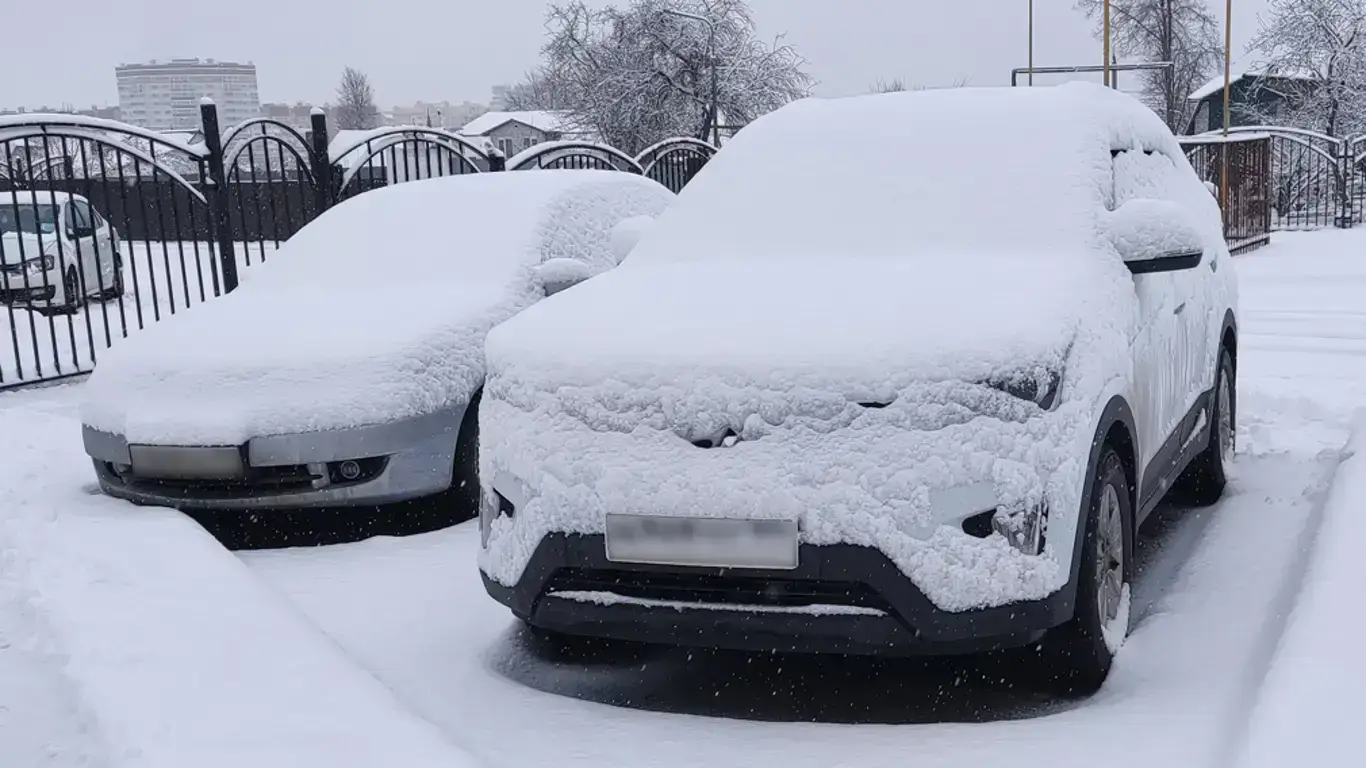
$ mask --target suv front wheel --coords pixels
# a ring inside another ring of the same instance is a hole
[[[1044,642],[1045,650],[1044,661],[1050,665],[1049,676],[1062,692],[1070,694],[1088,694],[1098,690],[1108,675],[1114,657],[1128,632],[1132,541],[1132,497],[1128,477],[1118,453],[1107,444],[1097,464],[1085,524],[1078,576],[1075,613],[1070,621],[1050,631]]]

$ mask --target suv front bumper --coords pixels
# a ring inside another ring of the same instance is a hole
[[[1044,599],[960,612],[940,610],[880,550],[856,545],[800,545],[799,566],[791,572],[636,565],[608,562],[602,535],[550,534],[539,543],[519,581],[509,588],[482,574],[487,592],[533,626],[569,634],[665,644],[756,651],[901,655],[938,655],[976,652],[1027,645],[1071,617],[1075,597],[1071,583]]]

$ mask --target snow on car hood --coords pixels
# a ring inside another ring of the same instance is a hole
[[[600,534],[605,513],[796,518],[806,544],[852,543],[882,550],[942,609],[960,610],[1044,597],[1063,585],[1076,519],[1066,514],[1049,520],[1049,557],[1024,556],[997,537],[979,540],[944,522],[943,500],[983,483],[1002,505],[1046,503],[1057,510],[1077,507],[1084,467],[1074,459],[1090,444],[1094,401],[1108,375],[1118,373],[1129,318],[1124,267],[1094,254],[1017,255],[910,264],[881,261],[763,269],[753,265],[627,265],[566,296],[551,298],[495,329],[487,340],[488,378],[481,413],[481,474],[522,500],[515,517],[497,519],[479,562],[487,575],[503,584],[515,583],[543,535],[552,532]],[[1051,412],[980,382],[1015,372],[1060,371],[1079,361],[1065,376],[1060,402]]]
[[[616,264],[611,229],[624,218],[659,214],[674,196],[655,182],[625,174],[594,171],[508,173],[413,182],[368,192],[332,209],[299,232],[264,264],[248,268],[238,290],[148,327],[102,357],[89,382],[82,414],[87,426],[123,435],[133,443],[236,444],[253,437],[366,425],[414,416],[465,402],[484,379],[483,342],[488,329],[542,297],[531,267],[550,258],[579,258],[598,273]]]
[[[912,381],[979,380],[1039,365],[1057,370],[1082,318],[1089,315],[1096,281],[1122,279],[1115,266],[1095,254],[965,256],[945,255],[941,260],[904,262],[882,259],[833,262],[630,264],[569,295],[542,304],[496,329],[488,339],[490,373],[514,384],[552,391],[568,386],[659,388],[684,391],[721,386],[799,391],[805,389],[828,391],[856,400],[885,400]]]

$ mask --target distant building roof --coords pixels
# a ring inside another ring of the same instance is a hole
[[[516,112],[490,111],[472,120],[459,130],[460,134],[468,136],[483,136],[509,122],[516,121],[547,133],[562,133],[568,130],[567,120],[564,113],[548,111],[522,111]]]
[[[1307,73],[1284,71],[1271,72],[1263,65],[1256,65],[1249,67],[1241,67],[1233,64],[1231,73],[1230,82],[1235,82],[1247,77],[1257,78],[1266,77],[1271,77],[1283,79],[1312,80],[1317,78],[1311,73]],[[1211,80],[1188,96],[1188,101],[1200,101],[1221,91],[1224,86],[1224,78],[1222,74]]]

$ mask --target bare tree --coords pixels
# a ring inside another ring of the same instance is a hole
[[[513,111],[556,111],[565,109],[568,105],[559,93],[555,89],[555,82],[539,70],[528,73],[522,82],[512,87],[505,96],[506,108]]]
[[[334,111],[339,129],[367,129],[376,127],[379,123],[379,113],[374,100],[374,93],[367,76],[354,68],[348,66],[344,70],[341,82],[337,90],[337,104]]]
[[[908,85],[902,78],[898,77],[888,81],[879,79],[870,87],[869,92],[876,94],[880,93],[913,92],[946,88],[959,88],[967,86],[970,80],[966,77],[960,77],[949,86],[920,84]]]
[[[1112,43],[1116,54],[1135,57],[1151,62],[1173,62],[1171,71],[1156,70],[1143,72],[1144,100],[1176,132],[1182,131],[1189,122],[1195,105],[1189,103],[1187,97],[1211,78],[1222,66],[1224,57],[1220,26],[1205,0],[1111,0]],[[1105,0],[1078,0],[1077,7],[1099,24]]]
[[[1260,19],[1260,30],[1249,45],[1249,50],[1262,56],[1265,74],[1253,91],[1255,101],[1267,105],[1259,116],[1268,122],[1319,131],[1333,137],[1349,136],[1366,130],[1366,0],[1270,0],[1267,17]],[[1256,98],[1261,94],[1274,89],[1273,98]]]
[[[626,8],[591,9],[581,0],[551,6],[547,20],[549,39],[543,49],[544,60],[538,83],[526,83],[530,92],[546,95],[533,103],[560,105],[577,129],[591,131],[623,150],[633,153],[658,140],[676,135],[711,136],[722,120],[735,129],[792,100],[808,95],[812,80],[803,70],[805,61],[780,39],[770,45],[758,39],[748,6],[741,0],[631,0]]]

